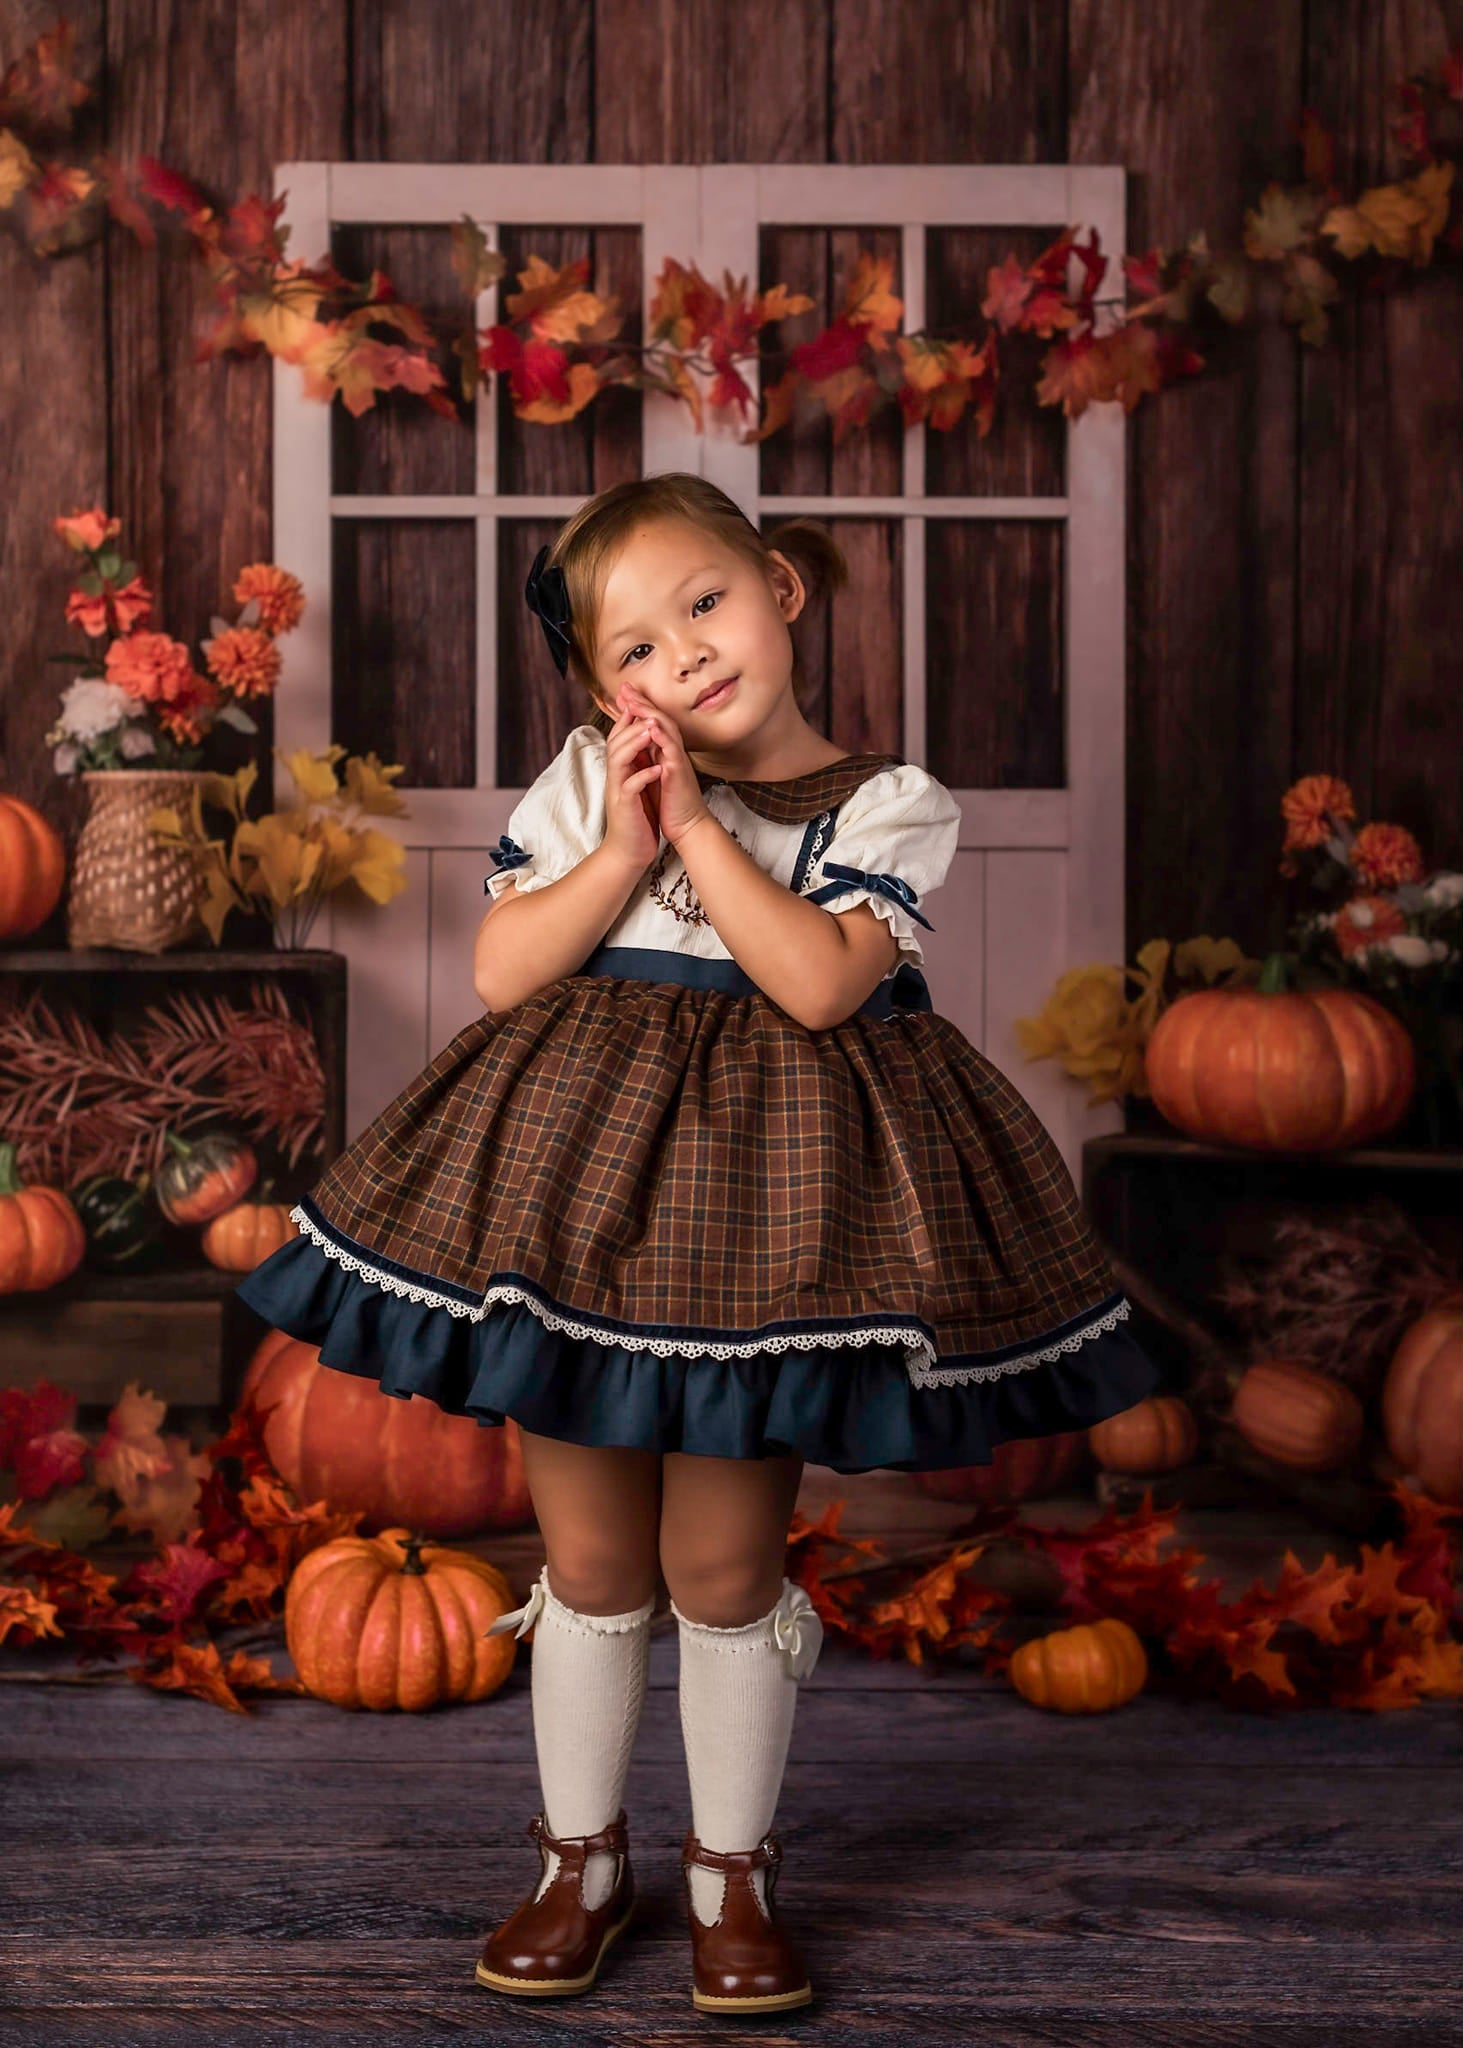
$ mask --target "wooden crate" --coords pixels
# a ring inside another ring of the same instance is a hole
[[[146,1273],[117,1275],[84,1266],[51,1290],[0,1296],[0,1385],[29,1384],[41,1375],[81,1396],[82,1428],[93,1427],[132,1378],[181,1411],[223,1417],[242,1374],[244,1355],[257,1339],[257,1322],[232,1295],[241,1276],[211,1267],[198,1249],[196,1232],[179,1230],[168,1263]],[[297,1015],[303,1011],[314,1033],[325,1078],[323,1150],[304,1153],[293,1169],[260,1143],[261,1173],[273,1173],[279,1199],[294,1201],[344,1148],[347,970],[345,955],[325,949],[182,948],[157,954],[61,948],[0,948],[0,989],[20,979],[40,983],[53,1010],[79,1009],[105,1032],[119,1031],[178,985],[244,1000],[251,980],[276,977]]]

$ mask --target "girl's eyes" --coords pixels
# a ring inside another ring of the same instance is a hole
[[[692,616],[697,615],[696,607],[709,599],[718,599],[723,593],[718,591],[703,594],[692,608]],[[638,643],[636,647],[629,650],[619,665],[623,668],[641,648],[648,643]]]

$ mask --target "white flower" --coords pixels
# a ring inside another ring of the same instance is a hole
[[[125,720],[140,715],[146,707],[120,686],[102,678],[78,677],[63,694],[58,728],[76,740],[86,742],[109,733]]]
[[[1437,949],[1443,943],[1439,941],[1429,941],[1415,934],[1396,934],[1384,941],[1373,945],[1369,950],[1387,954],[1408,967],[1423,967],[1439,956]]]
[[[75,771],[80,755],[80,747],[73,741],[66,741],[56,747],[53,754],[53,764],[55,772],[59,774],[70,774]]]
[[[128,723],[121,732],[119,743],[120,751],[124,758],[134,759],[155,754],[157,750],[156,739],[144,724]]]
[[[1423,891],[1424,898],[1429,904],[1453,908],[1463,901],[1463,873],[1452,871],[1439,871],[1430,878]]]

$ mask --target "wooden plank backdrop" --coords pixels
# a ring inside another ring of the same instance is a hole
[[[465,10],[441,0],[296,0],[255,12],[218,0],[81,0],[69,9],[109,150],[157,154],[224,198],[267,190],[281,158],[566,161],[970,161],[1123,163],[1130,171],[1129,249],[1178,245],[1198,226],[1232,244],[1266,179],[1294,164],[1295,117],[1307,102],[1337,131],[1341,180],[1372,183],[1403,168],[1389,132],[1391,80],[1439,57],[1463,30],[1463,0],[1415,0],[1405,8],[1075,0],[1039,9],[1010,0],[737,0],[545,0],[526,15],[506,0]],[[1276,870],[1279,792],[1308,768],[1344,774],[1363,809],[1409,825],[1437,861],[1457,861],[1462,497],[1454,451],[1463,404],[1463,286],[1430,274],[1403,295],[1336,311],[1336,344],[1317,355],[1276,329],[1226,339],[1221,372],[1143,403],[1130,420],[1127,954],[1152,935],[1232,931],[1254,950],[1283,936],[1288,907]],[[58,263],[0,243],[11,340],[0,398],[11,483],[0,628],[0,781],[75,833],[81,792],[52,774],[42,735],[54,716],[67,566],[50,527],[56,512],[105,499],[158,594],[164,623],[197,643],[239,563],[270,551],[269,359],[194,363],[190,343],[205,284],[176,239],[149,253],[119,230]],[[965,526],[942,531],[941,579],[980,600],[932,619],[931,753],[992,788],[1047,781],[1059,739],[1058,708],[1040,688],[1057,631],[1050,532]],[[449,689],[460,579],[450,548],[409,523],[359,535],[365,587],[410,587],[435,629],[399,645],[392,706],[361,690],[339,733],[409,761],[407,781],[449,780],[470,744],[470,709]],[[874,604],[810,650],[811,716],[846,747],[899,745],[897,643]],[[626,393],[572,427],[541,433],[501,412],[504,487],[588,493],[629,472],[637,399]],[[932,483],[953,489],[1046,489],[1056,422],[1016,406],[996,439],[932,435]],[[898,475],[898,431],[892,420],[834,450],[826,429],[768,445],[768,488],[875,488]],[[372,462],[430,466],[442,481],[471,458],[470,435],[404,408],[346,426],[365,489]],[[547,682],[504,708],[500,780],[529,779],[579,708]],[[1035,237],[968,232],[937,236],[928,277],[932,319],[969,304],[985,264]],[[786,230],[768,237],[762,267],[832,302],[859,236]],[[634,256],[624,233],[513,233],[505,254],[590,255],[597,289],[625,289]],[[346,255],[381,259],[409,292],[447,297],[443,252],[409,230],[362,233]],[[877,525],[843,531],[863,587],[897,601],[898,563]],[[12,0],[4,16],[5,62],[54,20],[50,6]],[[503,604],[503,659],[530,653],[524,607]],[[268,712],[258,745],[269,799]]]

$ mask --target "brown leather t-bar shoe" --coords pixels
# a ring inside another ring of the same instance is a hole
[[[813,1993],[796,1943],[775,1914],[774,1891],[782,1853],[778,1839],[769,1832],[754,1850],[716,1853],[703,1847],[690,1830],[683,1843],[682,1870],[692,1934],[693,2004],[703,2010],[737,2012],[769,2011],[810,2003]],[[718,1920],[708,1925],[698,1920],[692,1900],[689,1870],[692,1863],[725,1873],[725,1894]],[[767,1913],[763,1911],[750,1874],[759,1867],[766,1867]]]
[[[625,1810],[621,1808],[614,1821],[595,1835],[560,1838],[548,1832],[542,1811],[529,1822],[526,1831],[540,1846],[540,1883],[548,1864],[546,1849],[556,1850],[561,1862],[542,1897],[530,1895],[485,1939],[475,1972],[478,1983],[512,1994],[547,1997],[576,1993],[592,1986],[607,1949],[628,1923],[634,1903],[634,1882],[628,1850]],[[613,1888],[601,1907],[591,1908],[584,1903],[583,1880],[586,1856],[598,1850],[617,1854],[620,1859]]]

